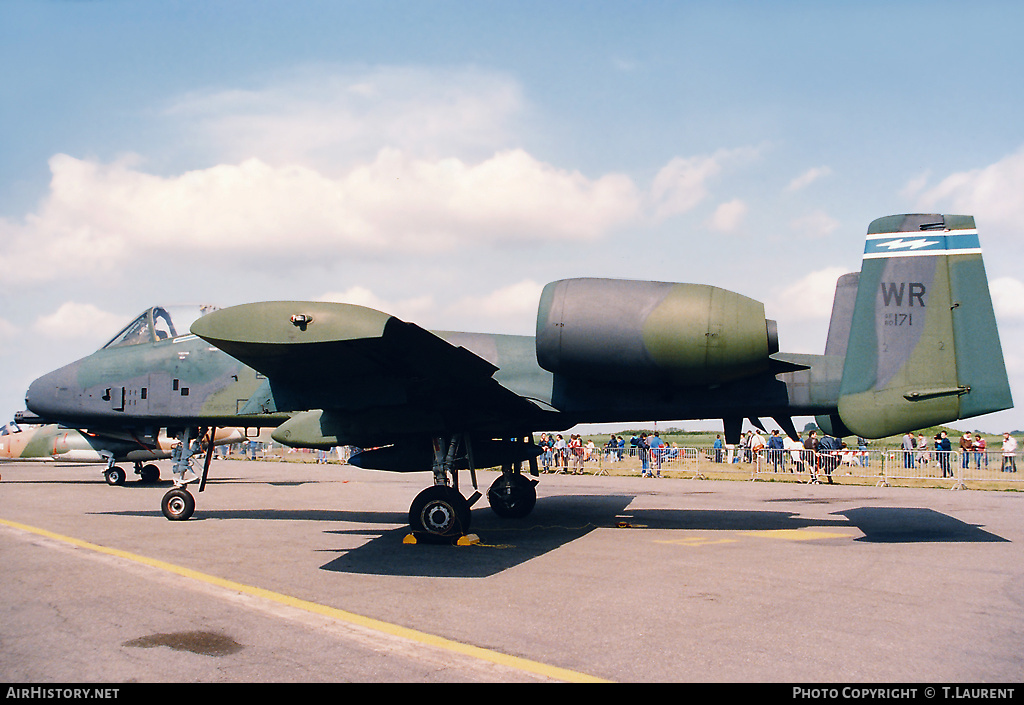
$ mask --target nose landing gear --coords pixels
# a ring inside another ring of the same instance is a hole
[[[195,499],[186,487],[190,484],[199,482],[199,492],[204,491],[213,452],[213,441],[216,429],[210,429],[207,453],[202,474],[197,476],[191,467],[192,456],[200,452],[202,447],[201,439],[207,429],[201,429],[196,433],[196,437],[190,442],[189,438],[191,429],[185,429],[181,443],[173,452],[174,465],[172,471],[175,476],[174,488],[165,493],[161,501],[161,509],[164,516],[170,521],[187,521],[195,511]],[[186,479],[186,473],[194,475]]]

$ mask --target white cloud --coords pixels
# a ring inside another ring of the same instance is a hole
[[[32,331],[51,339],[60,340],[95,339],[98,331],[103,335],[113,336],[126,322],[124,316],[104,311],[92,304],[83,304],[71,301],[63,304],[52,314],[39,317],[32,325]]]
[[[354,304],[374,309],[395,316],[400,319],[423,325],[425,317],[436,308],[432,297],[428,295],[404,299],[392,300],[384,299],[365,287],[355,286],[341,292],[329,292],[319,297],[320,301]]]
[[[489,331],[500,330],[518,331],[522,334],[534,334],[538,304],[544,285],[531,280],[525,280],[502,288],[483,296],[465,297],[451,305],[446,312],[453,320],[463,321]]]
[[[802,321],[814,319],[828,320],[831,316],[837,280],[848,270],[838,267],[829,267],[824,269],[810,272],[778,292],[765,307],[773,310],[779,321]]]
[[[20,329],[14,324],[0,317],[0,350],[5,350],[13,345],[13,339],[17,337],[20,333]]]
[[[353,159],[364,160],[385,146],[430,159],[449,154],[471,159],[483,158],[512,141],[516,123],[528,111],[519,82],[503,73],[472,68],[429,69],[397,66],[347,67],[316,65],[277,74],[257,88],[197,91],[178,98],[164,113],[188,133],[190,144],[200,143],[205,152],[223,162],[236,163],[255,156],[273,165],[302,164],[329,174],[352,163]]]
[[[804,238],[813,240],[825,238],[839,227],[839,222],[822,211],[816,211],[807,215],[792,221],[790,225],[798,234]]]
[[[1024,190],[1024,148],[986,167],[951,174],[934,187],[925,189],[920,198],[919,205],[924,212],[932,212],[938,209],[948,212],[975,215],[982,227],[992,225],[1009,227],[1018,233],[1024,218],[1024,199],[1020,198]]]
[[[802,190],[814,182],[831,174],[833,170],[826,166],[820,167],[813,167],[791,181],[786,188],[786,191],[791,192]]]
[[[518,82],[504,74],[476,69],[354,68],[316,66],[275,76],[257,88],[199,91],[173,101],[162,117],[173,122],[174,139],[154,151],[198,153],[201,168],[169,168],[157,153],[105,161],[58,154],[50,159],[50,190],[36,210],[17,219],[0,219],[0,268],[9,284],[49,282],[57,278],[110,277],[163,262],[270,259],[283,269],[341,256],[354,261],[402,255],[441,254],[458,250],[566,242],[591,243],[623,227],[686,212],[709,196],[711,182],[729,168],[758,156],[758,148],[722,149],[708,155],[674,158],[657,174],[648,190],[618,172],[590,175],[548,163],[517,147],[517,124],[529,110]],[[711,221],[716,228],[736,228],[744,213],[742,202],[722,204]],[[40,267],[38,262],[75,263],[71,266]]]
[[[760,153],[757,148],[738,148],[730,150],[719,150],[709,156],[683,157],[676,157],[658,172],[652,185],[651,194],[654,215],[661,219],[688,212],[709,196],[709,183],[727,167],[739,162],[752,160]]]
[[[418,253],[470,246],[547,241],[590,241],[640,215],[640,195],[630,179],[613,173],[594,179],[541,162],[521,150],[503,151],[473,165],[454,158],[435,160],[417,159],[397,150],[383,149],[371,163],[359,164],[337,179],[303,166],[274,167],[256,158],[166,177],[145,173],[126,160],[105,164],[58,155],[51,159],[51,193],[38,213],[27,216],[23,224],[0,220],[0,236],[7,245],[0,262],[12,282],[52,278],[62,272],[37,266],[40,261],[74,261],[78,271],[111,271],[141,253],[151,256],[177,252],[225,254],[259,251],[268,256],[303,261],[314,255],[376,256],[400,250]]]
[[[38,210],[18,222],[0,219],[0,237],[6,244],[0,263],[10,283],[45,281],[61,276],[85,276],[115,272],[133,262],[168,256],[241,255],[272,257],[283,266],[308,262],[311,257],[378,257],[400,252],[415,254],[443,252],[458,248],[561,242],[592,242],[627,224],[640,223],[651,211],[661,217],[689,210],[708,195],[706,182],[726,165],[752,157],[756,149],[723,150],[708,157],[674,158],[656,177],[647,195],[627,176],[611,173],[593,178],[540,161],[521,149],[504,150],[473,164],[457,158],[424,159],[393,148],[380,149],[372,161],[357,164],[335,177],[302,165],[274,166],[258,158],[165,176],[143,171],[139,157],[129,156],[107,164],[60,154],[51,158],[51,191]],[[710,222],[718,229],[736,228],[745,212],[745,204],[737,200],[722,205]],[[76,267],[64,269],[38,267],[39,261],[74,262]]]
[[[718,206],[708,222],[709,227],[714,230],[721,232],[730,232],[736,230],[741,224],[749,209],[745,203],[739,199],[734,199]]]
[[[431,295],[402,299],[387,300],[364,286],[354,286],[344,291],[324,294],[319,300],[355,304],[375,309],[421,326],[439,329],[492,330],[517,330],[523,333],[533,333],[538,304],[543,285],[531,280],[525,280],[487,293],[465,297],[446,305],[438,305]]]
[[[1014,277],[1001,277],[991,281],[989,286],[994,308],[997,318],[1002,319],[1024,321],[1024,283]]]
[[[899,193],[900,197],[906,199],[918,199],[923,190],[925,189],[930,178],[930,172],[926,171],[910,179]]]

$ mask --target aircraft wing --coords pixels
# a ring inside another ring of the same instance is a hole
[[[313,446],[365,442],[371,437],[392,438],[395,434],[440,433],[454,429],[485,429],[496,425],[506,429],[509,420],[522,419],[525,433],[529,433],[530,420],[542,412],[538,406],[502,386],[492,377],[499,368],[469,350],[451,344],[431,332],[387,314],[357,305],[319,302],[272,302],[241,305],[214,312],[193,323],[192,332],[269,378],[276,411],[303,411],[279,429],[284,434],[302,433],[303,440]],[[309,435],[329,439],[310,443]],[[294,434],[289,441],[299,443]]]

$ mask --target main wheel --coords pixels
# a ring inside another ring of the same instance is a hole
[[[143,483],[150,484],[156,484],[159,480],[160,472],[158,466],[151,464],[147,464],[141,469],[140,478]]]
[[[495,513],[504,518],[522,518],[530,514],[536,503],[536,482],[519,474],[503,475],[495,480],[488,490],[487,495],[490,506]]]
[[[117,466],[113,466],[107,470],[104,474],[105,479],[108,485],[115,486],[123,485],[126,477],[124,470]]]
[[[161,508],[164,515],[168,520],[175,521],[185,521],[191,517],[195,508],[195,502],[194,498],[187,490],[175,488],[169,491],[163,496],[161,503]]]
[[[465,534],[470,526],[471,512],[467,500],[453,488],[441,485],[436,485],[423,491],[414,499],[409,512],[409,523],[413,531],[441,537],[453,537]]]

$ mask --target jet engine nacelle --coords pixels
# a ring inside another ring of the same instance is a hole
[[[544,369],[563,376],[630,383],[717,384],[768,370],[770,355],[779,351],[775,321],[765,319],[764,304],[733,292],[707,285],[585,278],[554,281],[544,288],[539,305],[536,341],[537,360]]]

